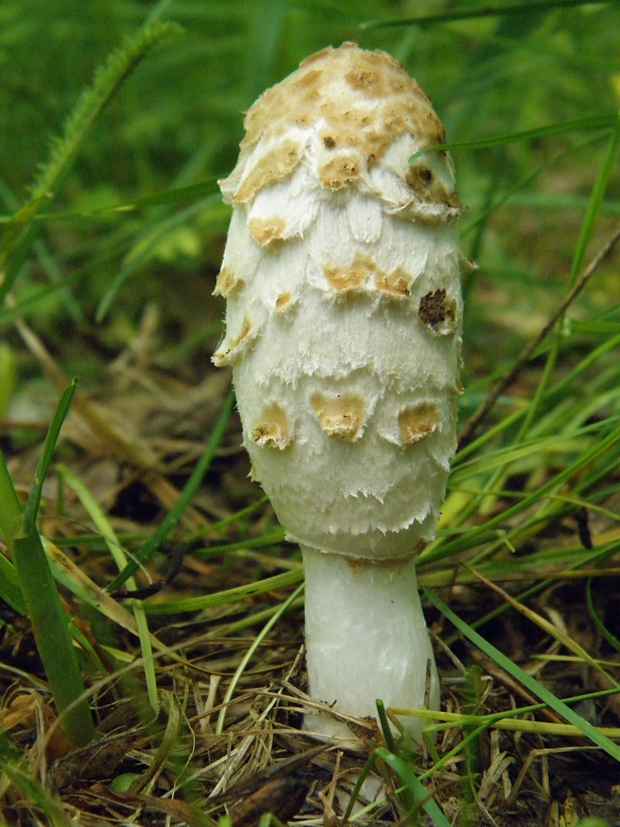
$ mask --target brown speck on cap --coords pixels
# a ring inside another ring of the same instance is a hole
[[[414,444],[428,436],[435,430],[439,419],[439,412],[435,404],[426,402],[415,406],[404,408],[399,414],[398,420],[402,446],[406,446]]]
[[[316,62],[320,61],[333,50],[331,46],[329,46],[303,59],[298,68],[302,69]],[[343,44],[342,48],[349,46],[352,42],[347,42]]]
[[[362,434],[366,409],[365,401],[357,394],[340,394],[333,396],[328,396],[317,391],[311,397],[311,403],[322,430],[327,436],[350,442],[356,441]]]
[[[298,88],[302,89],[305,87],[316,88],[318,84],[318,80],[321,74],[320,70],[313,69],[305,73],[297,73],[298,76],[293,85]],[[304,65],[303,62],[300,67]]]
[[[345,78],[351,87],[356,91],[360,91],[366,96],[370,98],[375,98],[384,96],[387,92],[386,85],[383,81],[382,73],[378,73],[375,69],[364,66],[365,61],[360,60],[359,65],[346,74]]]

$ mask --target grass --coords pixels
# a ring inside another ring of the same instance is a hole
[[[620,544],[620,351],[618,119],[617,2],[443,3],[230,0],[227,4],[112,0],[81,6],[62,0],[44,6],[7,0],[0,10],[0,51],[5,79],[0,89],[0,327],[0,533],[7,553],[0,554],[0,825],[267,824],[264,813],[298,824],[357,823],[573,825],[600,827],[620,820],[615,790],[620,752],[618,576]],[[211,297],[229,217],[215,184],[235,164],[244,108],[312,51],[349,39],[394,53],[431,95],[448,133],[466,213],[461,226],[464,250],[480,265],[464,282],[466,301],[461,437],[436,541],[421,554],[419,572],[443,681],[442,711],[427,722],[427,752],[417,756],[393,738],[386,719],[397,710],[381,710],[382,728],[359,721],[360,749],[356,755],[316,746],[299,730],[300,714],[313,703],[304,693],[302,566],[257,486],[250,484],[227,375],[209,366],[221,332],[222,307]],[[366,773],[385,781],[378,801],[363,802]]]

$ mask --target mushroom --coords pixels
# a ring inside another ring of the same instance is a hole
[[[424,147],[445,143],[444,130],[426,95],[395,59],[381,51],[369,52],[347,42],[339,48],[327,48],[303,61],[297,71],[263,94],[247,113],[240,155],[233,173],[219,185],[233,212],[216,293],[226,298],[226,335],[212,359],[217,366],[231,365],[253,478],[261,482],[288,537],[302,548],[306,581],[306,645],[310,696],[352,717],[376,716],[376,698],[388,706],[438,708],[439,682],[417,588],[415,556],[434,535],[455,445],[462,305],[459,280],[461,264],[456,222],[460,212],[451,159],[446,152],[427,153],[410,165],[409,159]],[[326,736],[351,737],[351,731],[337,716],[313,712],[305,717],[305,728]],[[402,723],[414,740],[421,740],[421,722],[403,717]]]

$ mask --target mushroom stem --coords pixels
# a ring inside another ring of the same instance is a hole
[[[401,558],[378,561],[366,558],[353,558],[302,546],[306,581],[306,639],[309,694],[343,712],[359,717],[376,716],[376,700],[381,698],[387,707],[439,709],[439,679],[418,592],[414,558]],[[310,714],[305,717],[304,728],[325,736],[351,738],[353,734],[346,725],[327,715]],[[423,721],[415,718],[400,718],[406,733],[420,744]]]

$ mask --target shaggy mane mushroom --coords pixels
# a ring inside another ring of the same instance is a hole
[[[381,51],[369,52],[347,43],[309,57],[285,80],[265,92],[247,113],[238,164],[220,187],[233,212],[223,264],[215,292],[226,298],[226,334],[212,361],[232,366],[246,449],[251,457],[254,478],[261,482],[288,537],[302,547],[306,578],[306,640],[310,695],[352,716],[375,716],[377,697],[388,706],[438,708],[439,682],[416,584],[415,556],[434,535],[455,445],[462,306],[459,277],[462,262],[455,223],[461,209],[448,153],[428,153],[411,166],[408,161],[420,148],[445,142],[444,130],[425,93],[396,60]],[[329,736],[351,737],[351,731],[330,714],[307,714],[304,728]],[[421,739],[421,722],[403,717],[403,725],[415,740]]]

